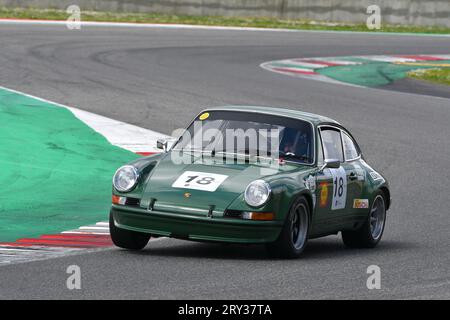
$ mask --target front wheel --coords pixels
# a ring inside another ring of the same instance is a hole
[[[302,196],[294,202],[289,212],[284,225],[278,238],[275,242],[267,244],[266,247],[270,255],[273,256],[283,258],[298,258],[301,254],[306,246],[309,232],[310,218],[309,205],[305,198]]]
[[[132,231],[119,228],[115,226],[114,221],[113,215],[114,214],[110,213],[109,223],[110,235],[113,242],[116,246],[127,249],[132,250],[140,250],[144,248],[147,244],[150,238],[150,234]]]
[[[385,225],[386,215],[386,208],[384,196],[381,191],[376,193],[366,221],[357,231],[342,231],[342,238],[345,245],[351,248],[374,248],[378,244],[382,237]]]

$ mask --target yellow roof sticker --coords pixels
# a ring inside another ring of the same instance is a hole
[[[209,116],[210,114],[207,112],[204,113],[199,116],[199,120],[204,121],[202,120],[206,120]]]

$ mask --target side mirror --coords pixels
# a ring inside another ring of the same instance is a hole
[[[340,168],[341,164],[340,160],[336,159],[327,159],[329,160],[325,160],[325,162],[322,166],[320,170],[321,171],[325,169],[325,168],[336,169]]]
[[[164,139],[158,139],[157,142],[157,148],[163,150],[165,151],[163,152],[167,152],[168,141]]]
[[[340,160],[336,159],[328,159],[330,160],[326,160],[325,163],[327,168],[331,168],[336,169],[340,168],[341,164]]]

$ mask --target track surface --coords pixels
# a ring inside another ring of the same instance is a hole
[[[0,298],[289,298],[450,298],[450,252],[448,198],[450,191],[450,100],[375,89],[362,89],[287,77],[261,70],[259,63],[282,58],[374,54],[450,53],[449,38],[407,36],[322,33],[298,33],[85,27],[80,31],[70,31],[61,26],[20,26],[0,25],[0,84],[11,88],[168,134],[183,125],[205,106],[231,104],[247,104],[288,106],[333,117],[349,128],[358,140],[369,163],[386,175],[390,181],[394,200],[381,246],[373,250],[349,250],[344,248],[339,236],[311,241],[302,259],[291,261],[268,260],[262,248],[192,243],[169,239],[153,242],[143,252],[135,253],[115,249],[48,260],[0,267]],[[66,287],[66,268],[73,264],[80,265],[82,274],[82,290],[69,291]],[[372,264],[380,265],[382,274],[382,290],[366,289],[366,268]]]

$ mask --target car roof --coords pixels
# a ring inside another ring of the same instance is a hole
[[[301,111],[278,107],[254,106],[243,106],[232,105],[228,106],[215,107],[209,108],[203,111],[215,111],[213,110],[222,111],[252,112],[260,113],[269,114],[288,117],[311,122],[316,125],[319,125],[324,123],[339,124],[338,122],[330,118],[320,115]]]

